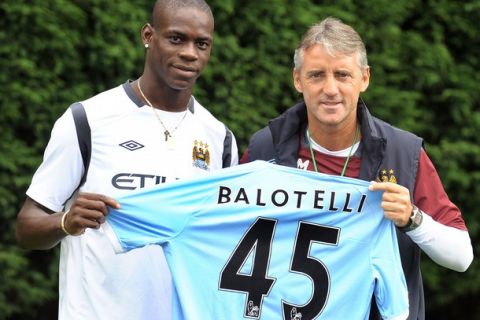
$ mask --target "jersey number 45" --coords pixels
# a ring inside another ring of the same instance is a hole
[[[277,220],[259,217],[250,227],[241,239],[221,272],[219,286],[221,290],[233,291],[246,294],[245,308],[243,316],[246,318],[259,319],[261,315],[263,299],[268,296],[274,284],[277,279],[268,276],[268,270],[272,246]],[[295,305],[282,300],[283,319],[313,319],[321,313],[326,304],[330,287],[328,270],[323,263],[309,254],[312,242],[337,246],[340,232],[339,228],[300,221],[295,238],[295,244],[289,272],[304,274],[313,282],[313,291],[309,300],[303,305]],[[253,263],[249,273],[241,272],[247,260],[253,253]]]

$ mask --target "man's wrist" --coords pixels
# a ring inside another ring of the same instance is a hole
[[[65,211],[67,212],[64,212],[61,218],[61,222],[60,225],[62,230],[65,234],[66,235],[72,236],[74,235],[70,233],[66,228],[65,222],[66,220],[67,215],[69,211]]]
[[[423,220],[423,213],[419,208],[414,205],[413,206],[411,216],[410,215],[409,221],[406,226],[398,228],[402,231],[407,232],[412,231],[419,227],[421,224]]]
[[[64,212],[61,218],[61,221],[60,225],[61,229],[65,234],[67,236],[78,236],[82,235],[85,231],[84,229],[82,232],[75,234],[74,234],[67,230],[66,223],[66,219],[69,212],[70,211],[65,211],[67,212]]]

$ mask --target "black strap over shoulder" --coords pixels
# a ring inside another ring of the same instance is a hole
[[[222,168],[230,167],[231,165],[231,160],[232,156],[231,152],[232,148],[232,139],[233,141],[232,132],[226,127],[225,126],[226,131],[226,135],[224,141],[224,147],[222,159]]]
[[[79,145],[83,161],[84,167],[84,173],[82,177],[79,185],[77,189],[85,183],[88,171],[91,155],[91,132],[86,113],[82,104],[80,103],[75,103],[70,106],[72,112],[76,130]]]

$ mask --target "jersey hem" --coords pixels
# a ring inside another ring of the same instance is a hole
[[[396,316],[388,317],[383,318],[383,319],[388,320],[404,320],[408,318],[409,312],[408,310],[406,311],[405,312],[401,314]]]

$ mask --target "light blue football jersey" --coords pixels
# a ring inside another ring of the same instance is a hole
[[[133,193],[118,199],[122,207],[118,210],[111,210],[104,229],[117,252],[123,252],[148,245],[163,245],[175,286],[174,319],[268,319],[302,320],[319,319],[368,319],[371,299],[373,294],[383,317],[387,319],[405,319],[408,314],[408,295],[399,255],[395,229],[392,222],[384,218],[381,203],[382,192],[369,192],[367,182],[356,179],[328,175],[281,166],[261,161],[250,163],[218,171],[198,179],[186,179]]]

